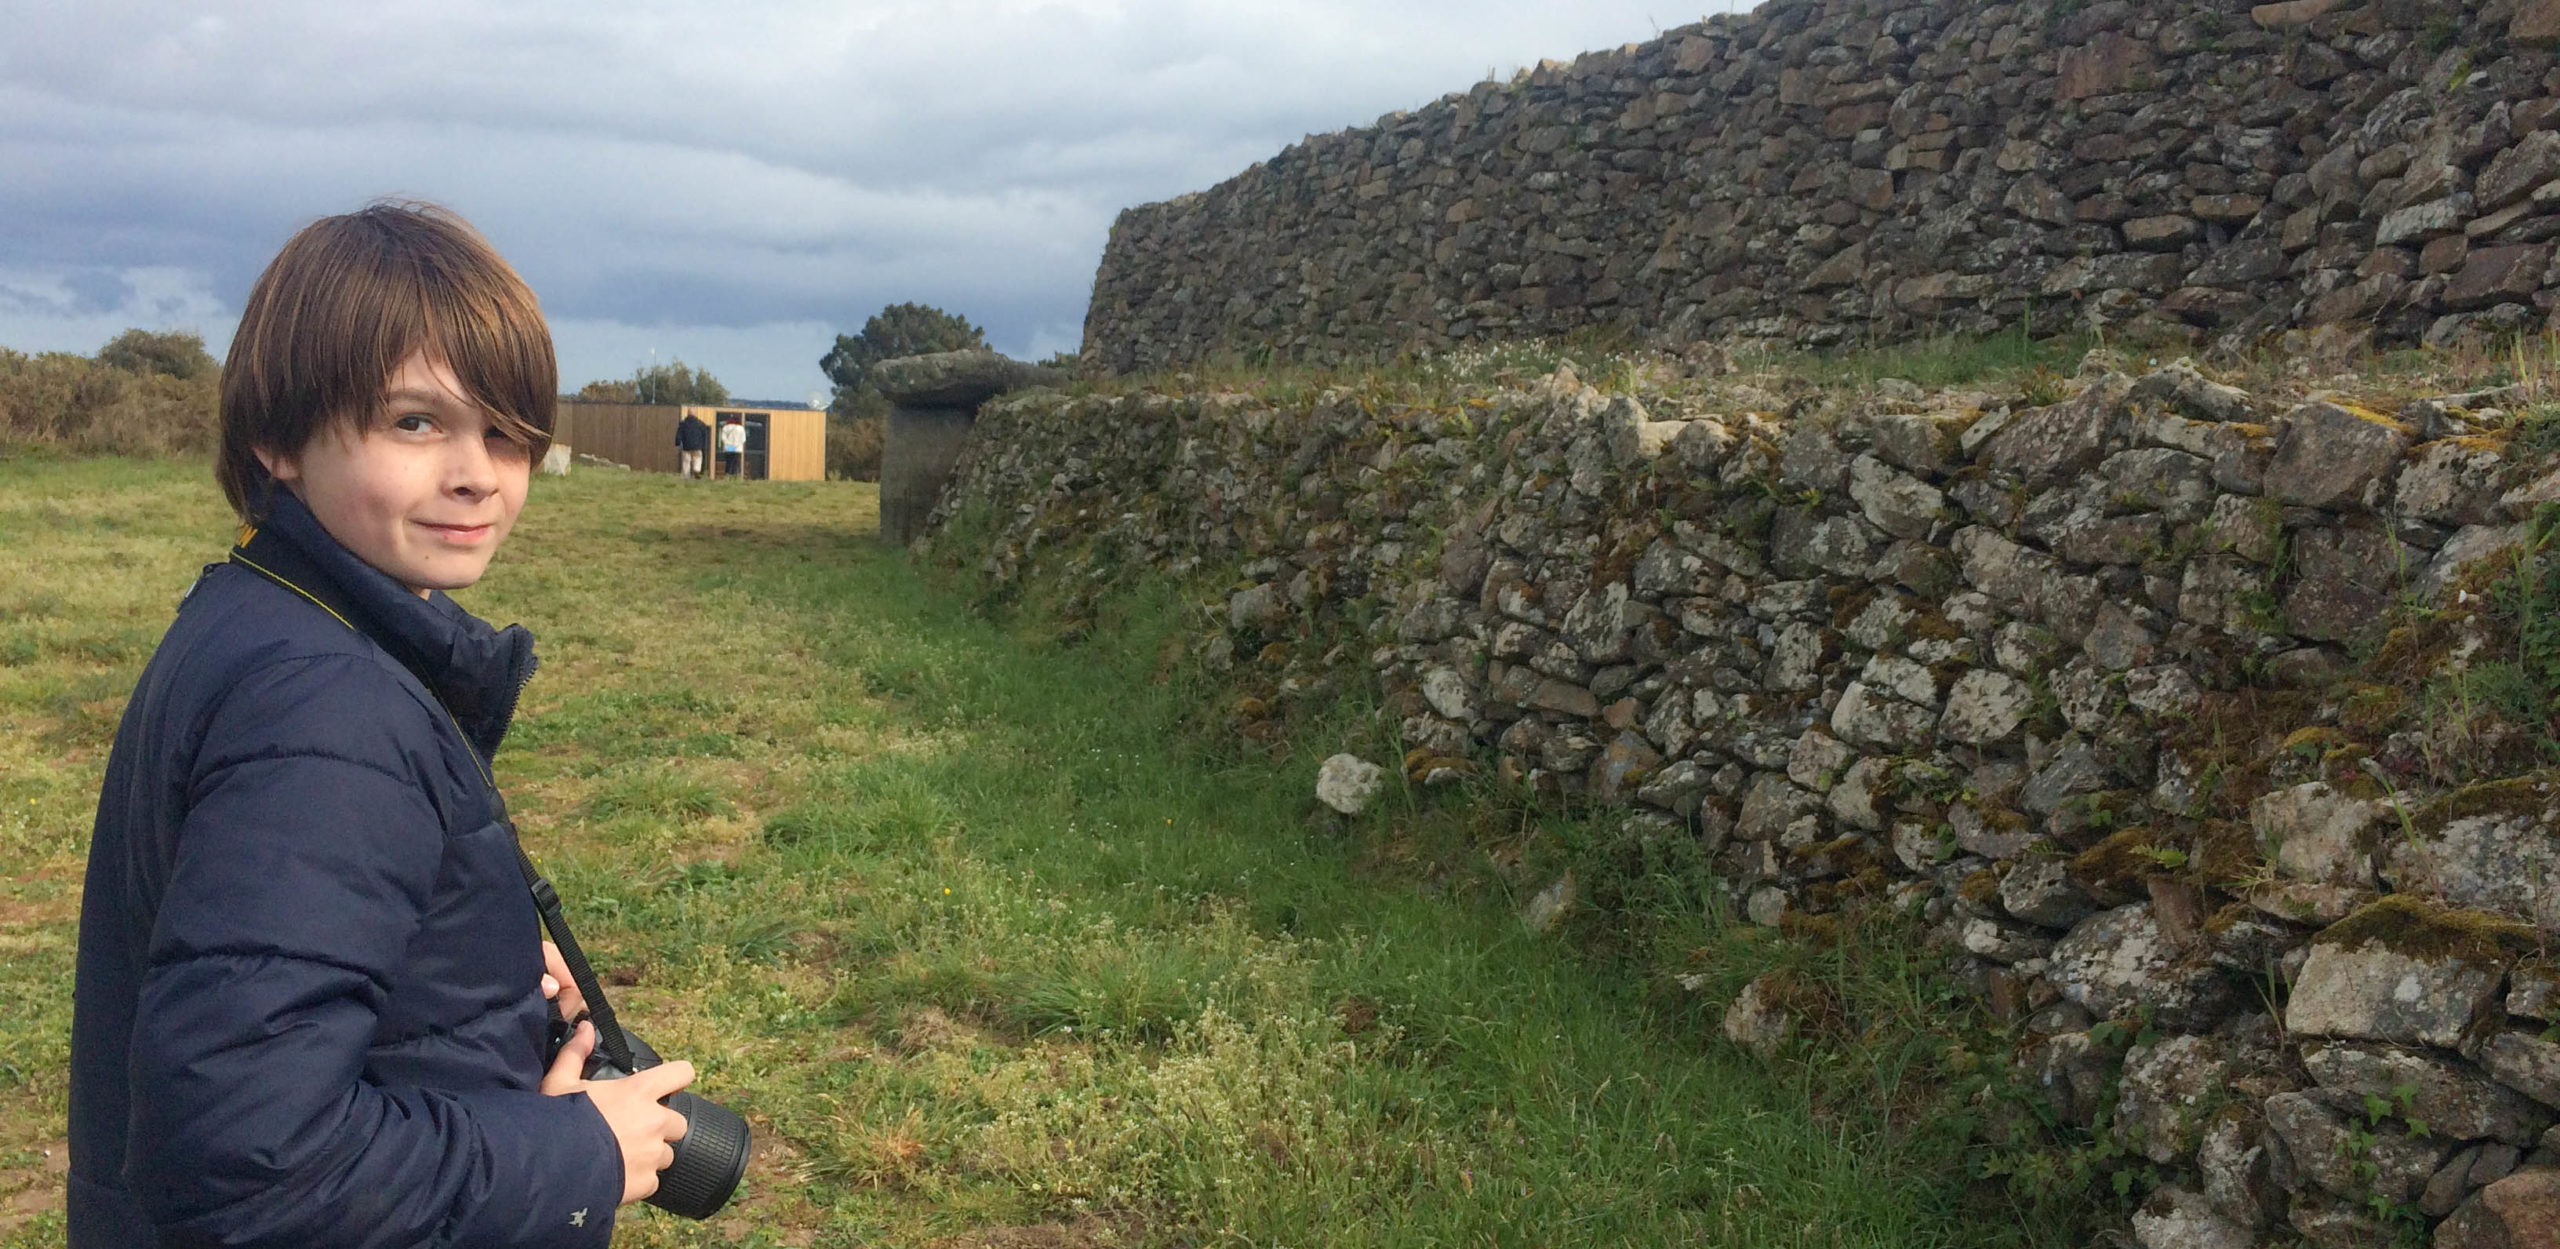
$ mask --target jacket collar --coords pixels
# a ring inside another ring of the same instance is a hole
[[[411,672],[443,703],[467,738],[485,759],[493,756],[508,730],[519,696],[536,669],[532,634],[519,624],[496,630],[438,590],[423,598],[359,558],[330,536],[299,497],[278,489],[264,523],[247,532],[231,558],[291,588],[375,642]]]

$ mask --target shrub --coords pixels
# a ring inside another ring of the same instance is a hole
[[[879,481],[885,445],[886,405],[881,405],[881,411],[859,411],[849,416],[830,411],[827,418],[826,475],[832,480]]]
[[[180,455],[209,453],[216,442],[219,371],[197,336],[130,330],[108,343],[95,359],[61,351],[31,355],[0,347],[0,449],[46,448],[73,454]]]
[[[188,381],[217,375],[221,366],[207,351],[200,335],[177,332],[154,332],[135,328],[124,331],[101,348],[96,357],[98,363],[137,374],[169,376]]]

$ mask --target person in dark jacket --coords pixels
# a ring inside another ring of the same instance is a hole
[[[523,628],[491,629],[441,593],[475,583],[513,523],[552,424],[556,378],[550,339],[530,290],[468,225],[432,206],[386,204],[312,224],[291,241],[253,288],[223,376],[218,479],[245,523],[240,545],[190,589],[124,711],[102,787],[81,912],[72,1043],[68,1217],[71,1246],[605,1246],[618,1205],[648,1195],[685,1121],[657,1101],[692,1078],[682,1062],[605,1083],[579,1079],[594,1033],[583,1023],[546,1068],[552,994],[576,1014],[564,969],[547,955],[490,764],[536,661]]]
[[[687,411],[680,420],[676,432],[676,445],[679,451],[680,478],[700,478],[705,470],[705,459],[710,443],[710,426],[699,417]]]

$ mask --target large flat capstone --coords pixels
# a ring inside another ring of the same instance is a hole
[[[1065,375],[1059,370],[1014,360],[992,351],[968,350],[904,357],[881,362],[873,370],[873,381],[879,391],[893,403],[910,407],[971,407],[1008,390],[1063,383]]]

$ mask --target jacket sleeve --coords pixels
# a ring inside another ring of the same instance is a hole
[[[130,1052],[133,1115],[125,1178],[165,1244],[402,1246],[429,1245],[584,1247],[607,1245],[621,1188],[620,1155],[609,1128],[588,1098],[499,1089],[461,1091],[368,1083],[362,1072],[379,1013],[428,902],[443,859],[443,827],[423,784],[439,761],[423,707],[388,674],[357,657],[324,656],[283,663],[248,675],[213,716],[153,932]]]

